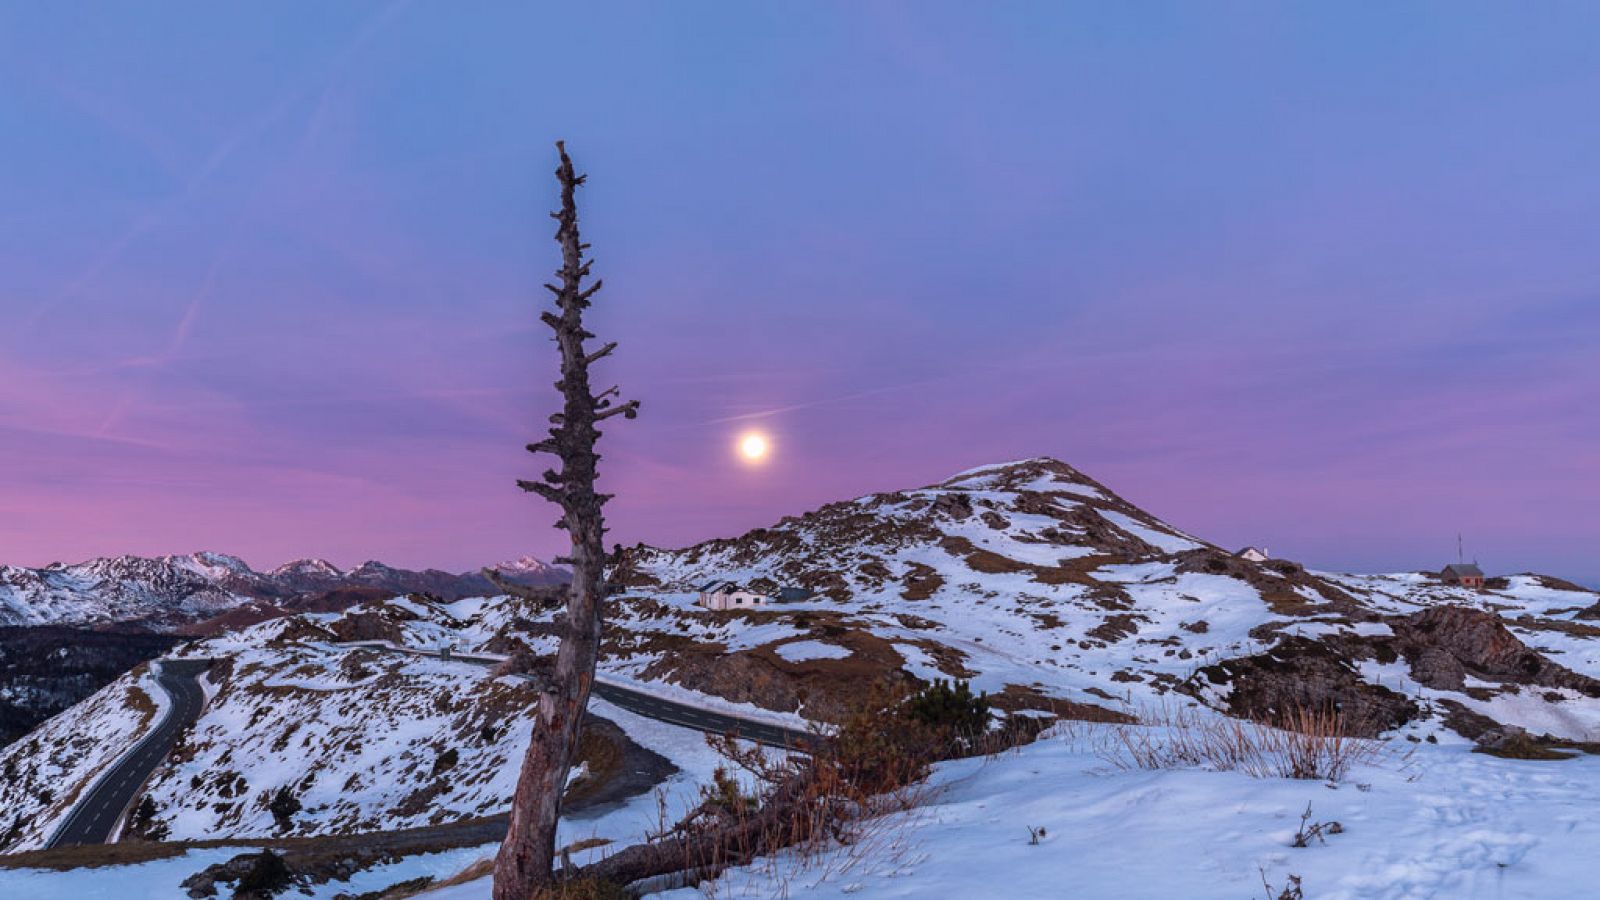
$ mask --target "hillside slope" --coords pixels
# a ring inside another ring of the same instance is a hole
[[[1473,733],[1489,727],[1476,716],[1584,739],[1600,724],[1600,630],[1584,622],[1600,595],[1553,579],[1524,576],[1496,580],[1486,592],[1447,586],[1431,575],[1349,576],[1309,571],[1289,560],[1250,563],[1165,523],[1063,462],[1036,459],[973,469],[922,489],[877,494],[827,506],[742,535],[674,551],[635,547],[626,567],[631,601],[618,601],[638,653],[617,659],[640,674],[777,708],[799,709],[797,680],[845,686],[862,674],[968,678],[1012,707],[1092,715],[1087,705],[1135,712],[1181,691],[1225,711],[1260,717],[1283,701],[1347,706],[1371,732],[1449,720],[1453,729]],[[693,607],[694,589],[717,578],[747,583],[765,591],[799,585],[819,592],[815,600],[738,613],[713,613]],[[832,647],[825,657],[795,662],[785,643]],[[642,630],[673,646],[674,653],[650,653]],[[1296,657],[1287,670],[1272,661],[1274,652]],[[680,638],[710,631],[692,646]],[[1297,639],[1316,648],[1298,653]]]

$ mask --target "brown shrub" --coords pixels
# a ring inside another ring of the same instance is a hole
[[[1384,752],[1381,743],[1350,736],[1350,727],[1338,711],[1301,708],[1286,711],[1281,721],[1283,727],[1206,715],[1187,708],[1163,707],[1143,717],[1146,725],[1112,727],[1109,740],[1102,740],[1096,749],[1103,759],[1121,768],[1151,770],[1200,767],[1221,771],[1239,771],[1256,778],[1275,777],[1335,781],[1341,780],[1353,765],[1377,759]]]

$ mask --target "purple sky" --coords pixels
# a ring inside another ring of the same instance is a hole
[[[592,180],[583,199],[586,231],[606,281],[594,329],[623,343],[607,374],[646,403],[642,419],[609,428],[604,469],[616,540],[673,545],[744,530],[837,498],[928,483],[980,463],[1038,455],[1062,457],[1168,521],[1224,544],[1257,543],[1317,567],[1363,570],[1435,567],[1453,558],[1457,531],[1492,572],[1535,570],[1600,583],[1600,127],[1600,9],[1586,4],[936,4],[444,4],[0,4],[0,563],[37,564],[104,554],[230,550],[263,567],[300,555],[458,568],[563,547],[550,508],[512,486],[542,463],[522,452],[551,406],[552,351],[535,319],[552,243],[553,139],[563,136]],[[771,464],[742,468],[729,451],[738,432],[754,425],[774,436]]]

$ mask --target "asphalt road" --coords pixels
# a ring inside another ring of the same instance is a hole
[[[65,821],[47,845],[48,850],[73,844],[106,844],[120,818],[155,769],[172,749],[182,731],[198,718],[205,696],[195,679],[209,668],[210,660],[162,660],[158,683],[171,699],[171,705],[158,725],[135,745],[134,750],[123,757],[79,799]],[[696,707],[607,682],[596,681],[592,693],[626,710],[658,721],[711,734],[735,733],[743,739],[782,749],[803,750],[818,738],[809,732]],[[488,667],[499,664],[500,659],[443,653],[371,642],[344,644],[431,657]]]
[[[737,733],[741,738],[772,747],[801,750],[817,739],[816,735],[806,731],[740,717],[670,700],[612,683],[597,680],[592,689],[593,694],[630,712],[659,721],[711,734]],[[432,657],[484,666],[496,666],[502,660],[457,653],[446,656],[440,653],[376,642],[353,642],[345,646],[359,646]]]
[[[170,697],[171,704],[161,721],[122,758],[81,797],[47,846],[51,849],[68,845],[106,843],[122,814],[153,772],[174,746],[181,732],[196,720],[205,696],[195,679],[209,667],[209,660],[162,661],[157,681]]]

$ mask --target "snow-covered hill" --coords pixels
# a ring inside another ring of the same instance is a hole
[[[83,792],[158,720],[169,701],[145,665],[140,665],[106,688],[49,721],[20,740],[0,750],[0,850],[41,847]]]
[[[1350,706],[1373,732],[1449,718],[1464,731],[1482,730],[1478,715],[1579,739],[1600,728],[1600,629],[1588,623],[1600,595],[1558,580],[1529,575],[1493,580],[1484,592],[1448,586],[1431,574],[1352,576],[1310,571],[1291,561],[1248,562],[1161,521],[1065,463],[1035,459],[973,469],[926,488],[871,495],[785,519],[774,526],[676,551],[635,548],[628,563],[630,597],[615,604],[629,634],[617,637],[615,667],[776,708],[799,709],[801,695],[817,710],[816,686],[846,689],[861,676],[967,677],[1006,706],[1086,715],[1134,710],[1183,692],[1233,713],[1260,715],[1277,700]],[[692,605],[696,587],[721,578],[768,590],[798,585],[818,591],[813,601],[713,614]],[[841,658],[790,662],[780,648],[797,641],[820,641],[850,652]],[[1318,652],[1298,655],[1286,676],[1270,661],[1298,640],[1313,642]]]
[[[708,896],[845,900],[866,898],[1073,897],[1091,900],[1232,900],[1278,896],[1295,878],[1306,899],[1353,900],[1594,897],[1592,848],[1600,836],[1600,759],[1586,757],[1558,763],[1498,759],[1455,747],[1420,746],[1406,760],[1394,753],[1359,766],[1342,782],[1251,777],[1239,772],[1183,767],[1155,772],[1111,766],[1084,736],[1068,729],[1001,757],[942,762],[929,782],[923,806],[874,822],[863,841],[809,856],[788,851],[727,872],[715,881],[653,896],[684,900]],[[489,900],[490,882],[485,879],[430,895],[430,900]],[[1297,848],[1294,837],[1302,827],[1338,822],[1340,828]]]
[[[173,655],[217,661],[200,680],[207,698],[202,712],[143,790],[153,805],[137,836],[169,840],[348,834],[466,822],[506,811],[534,721],[538,694],[528,681],[468,664],[360,648],[334,647],[334,642],[366,636],[372,619],[401,620],[415,616],[426,604],[398,598],[373,610],[286,617],[186,646]],[[0,854],[39,848],[92,779],[153,726],[166,697],[141,666],[1,752]],[[619,787],[618,777],[635,782],[619,796],[642,794],[671,772],[671,766],[633,745],[615,726],[590,722],[568,800]]]

